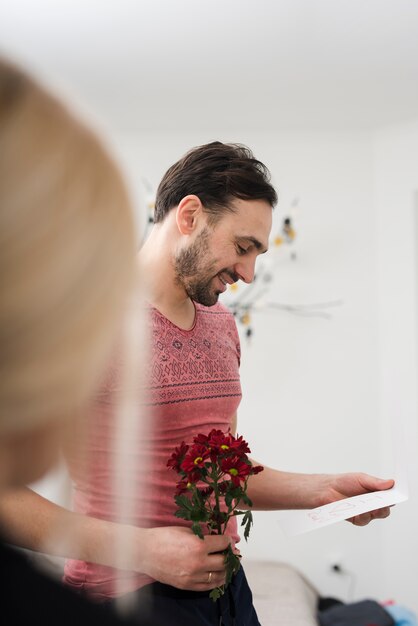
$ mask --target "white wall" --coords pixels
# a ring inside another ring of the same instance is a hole
[[[417,344],[418,228],[418,123],[386,129],[377,135],[375,145],[375,172],[376,222],[378,230],[379,252],[380,383],[380,414],[383,425],[393,421],[406,427],[406,454],[409,466],[410,501],[398,507],[388,524],[384,525],[382,549],[384,555],[385,585],[386,593],[418,611],[418,598],[416,590],[416,556],[418,552],[418,506],[417,502],[418,474],[417,452],[418,448],[417,419]],[[388,439],[383,441],[382,453],[386,455],[390,447]]]

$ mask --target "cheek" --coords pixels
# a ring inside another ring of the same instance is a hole
[[[200,258],[198,266],[197,271],[201,276],[205,276],[207,279],[212,278],[222,269],[221,263],[216,259],[212,257],[213,256],[208,254]]]

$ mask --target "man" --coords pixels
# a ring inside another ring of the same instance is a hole
[[[68,584],[86,591],[101,601],[121,595],[133,595],[141,599],[141,615],[149,605],[154,623],[173,626],[218,625],[255,626],[259,624],[242,567],[220,602],[214,604],[208,596],[209,590],[224,583],[225,569],[222,553],[230,541],[234,547],[239,538],[235,524],[229,525],[227,536],[208,536],[202,541],[193,535],[185,522],[174,517],[175,506],[173,498],[176,478],[165,466],[175,446],[213,428],[236,431],[236,415],[241,396],[239,377],[239,341],[233,315],[217,300],[228,284],[241,280],[248,283],[253,281],[257,256],[267,251],[276,193],[270,183],[268,170],[246,147],[215,142],[192,150],[169,169],[163,178],[157,192],[154,226],[141,252],[143,276],[149,277],[148,305],[150,349],[145,402],[152,416],[152,428],[147,445],[138,444],[140,459],[134,474],[148,489],[139,497],[133,492],[132,516],[122,530],[131,548],[121,561],[115,552],[113,539],[118,528],[110,503],[118,498],[118,491],[102,477],[108,474],[112,443],[109,427],[111,421],[112,393],[118,386],[118,364],[114,364],[93,412],[90,446],[92,472],[86,473],[76,461],[70,463],[76,490],[75,505],[78,514],[72,516],[71,536],[75,539],[65,552],[76,559],[67,563],[65,577]],[[248,492],[255,509],[313,508],[345,497],[391,487],[394,483],[362,474],[328,475],[300,475],[266,468],[263,472],[250,478]],[[39,550],[40,538],[46,536],[53,520],[69,519],[69,514],[29,492],[3,502],[3,516],[11,540]],[[358,526],[390,513],[386,508],[352,519]],[[29,505],[32,511],[31,531],[18,511]],[[116,586],[114,565],[124,568]]]

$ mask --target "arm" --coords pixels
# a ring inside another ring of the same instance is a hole
[[[52,555],[77,559],[144,573],[155,579],[178,588],[204,592],[224,583],[225,575],[224,556],[216,553],[225,549],[230,541],[227,536],[207,536],[203,541],[194,535],[190,529],[178,527],[169,527],[145,529],[111,522],[74,513],[49,501],[27,488],[7,492],[0,500],[0,528],[3,539],[10,543],[32,550],[46,552]],[[212,572],[211,580],[208,584],[208,573]],[[120,550],[121,545],[128,548]]]
[[[302,509],[311,509],[348,497],[374,491],[392,488],[394,480],[384,480],[362,473],[336,474],[302,474],[282,472],[266,467],[264,471],[250,478],[248,484],[248,494],[253,503],[253,510]],[[390,511],[388,507],[380,509],[354,517],[350,521],[357,525],[365,525],[373,519],[388,517]]]
[[[45,552],[54,556],[68,557],[83,560],[97,562],[106,565],[111,565],[114,559],[112,544],[112,525],[106,521],[88,517],[74,513],[50,501],[28,488],[21,488],[4,493],[0,500],[0,526],[2,538],[12,544],[38,552]]]
[[[362,473],[334,474],[304,474],[284,472],[264,466],[264,471],[249,478],[248,487],[248,495],[253,503],[253,510],[312,509],[341,499],[374,491],[390,489],[394,484],[394,480],[384,480]],[[389,517],[390,507],[385,507],[351,518],[349,521],[358,526],[366,525],[374,519]],[[237,415],[232,418],[231,431],[235,436],[237,425]],[[256,461],[252,460],[253,465],[261,465]]]

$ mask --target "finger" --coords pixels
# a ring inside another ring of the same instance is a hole
[[[226,535],[205,535],[204,539],[208,553],[212,553],[221,552],[225,550],[231,543],[231,538]]]
[[[214,573],[212,577],[210,582],[206,582],[207,588],[209,590],[213,589],[216,587],[220,587],[225,584],[226,580],[226,576],[225,573],[219,574]]]
[[[225,583],[226,575],[226,571],[224,567],[222,570],[200,570],[181,579],[177,579],[174,585],[170,582],[169,584],[178,588],[193,591],[203,591],[210,590]]]
[[[371,512],[372,514],[373,519],[383,519],[387,518],[390,514],[391,512],[390,507],[384,507],[382,508]]]
[[[387,490],[393,487],[395,483],[394,479],[383,479],[373,476],[366,474],[362,474],[359,479],[360,482],[363,488],[369,491]]]
[[[206,558],[202,564],[202,571],[225,572],[226,567],[225,564],[225,556],[222,554],[211,554]]]
[[[202,562],[202,569],[209,571],[225,571],[225,556],[224,552],[209,553],[206,558]],[[237,548],[233,548],[233,554],[239,559],[243,558],[240,552]]]
[[[382,519],[387,518],[390,514],[390,507],[383,507],[383,508],[371,511],[348,519],[353,525],[360,526],[364,526],[368,524],[373,520],[378,519]]]
[[[212,589],[225,583],[226,576],[225,572],[205,572],[204,579],[198,583],[205,587],[207,589]]]
[[[355,516],[346,520],[357,526],[364,526],[368,524],[371,521],[372,517],[370,513],[363,513],[365,514]]]
[[[187,583],[182,583],[178,585],[178,588],[190,591],[201,591],[205,592],[210,591],[216,587],[220,587],[226,583],[225,575],[221,576],[217,576],[213,575],[210,582],[208,582],[208,573],[207,573],[204,581],[199,579],[198,581]]]
[[[215,588],[224,585],[226,581],[225,573],[221,574],[212,572],[212,576],[209,578],[210,572],[204,572],[199,578],[198,580],[191,581],[183,584],[178,587],[192,591],[209,591]]]
[[[223,579],[218,582],[214,582],[214,578],[210,584],[204,583],[196,583],[190,590],[195,591],[208,592],[217,587],[222,587],[225,583],[225,576]]]

